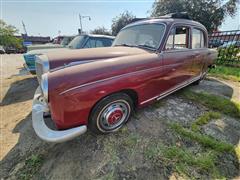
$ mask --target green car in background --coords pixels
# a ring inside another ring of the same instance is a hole
[[[75,49],[92,48],[103,47],[107,47],[111,46],[113,41],[115,37],[113,36],[98,35],[90,34],[84,34],[86,35],[81,35],[77,36],[65,47],[60,47],[56,49],[57,48],[40,49],[32,50],[28,52],[23,55],[25,62],[24,66],[30,73],[35,74],[36,72],[35,63],[35,59],[36,55],[40,55],[51,51],[56,51],[60,49],[62,50],[67,49]]]

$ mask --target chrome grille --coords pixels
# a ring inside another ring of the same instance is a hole
[[[42,76],[43,74],[48,72],[49,70],[49,64],[48,57],[45,55],[36,55],[36,59],[35,63],[36,71],[37,78],[39,82],[39,84],[41,84]]]
[[[36,61],[35,63],[36,69],[36,73],[39,84],[41,83],[41,77],[43,73],[43,66],[40,62]]]

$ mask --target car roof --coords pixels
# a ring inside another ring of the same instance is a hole
[[[172,18],[161,16],[163,17],[155,18],[149,18],[141,19],[132,23],[131,23],[123,28],[124,29],[132,26],[144,24],[158,23],[162,23],[167,24],[165,25],[179,23],[188,24],[200,27],[206,30],[206,28],[200,23],[196,21],[190,20],[192,19],[176,18]]]

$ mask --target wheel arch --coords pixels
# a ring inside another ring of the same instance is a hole
[[[138,94],[135,90],[131,89],[123,89],[118,91],[112,92],[102,97],[97,101],[95,103],[91,108],[88,118],[88,119],[90,118],[90,114],[91,114],[94,108],[99,102],[105,98],[114,94],[120,93],[124,93],[128,95],[132,100],[133,101],[134,109],[138,106]]]

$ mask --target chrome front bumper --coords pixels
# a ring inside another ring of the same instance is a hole
[[[72,139],[86,132],[87,128],[87,126],[85,125],[65,130],[53,130],[48,127],[45,122],[43,116],[44,112],[49,112],[48,106],[47,105],[44,101],[42,96],[40,87],[38,87],[35,93],[33,101],[32,112],[32,121],[33,127],[37,135],[43,140],[49,142],[55,142],[55,143],[67,141]]]

